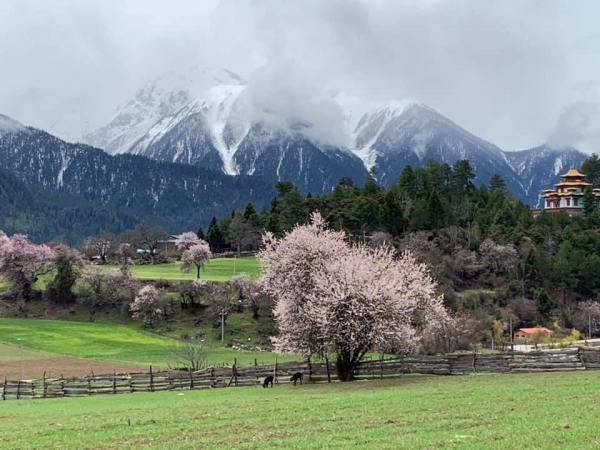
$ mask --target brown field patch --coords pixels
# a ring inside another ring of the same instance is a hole
[[[23,360],[24,378],[26,379],[41,378],[45,371],[46,377],[59,377],[83,376],[91,374],[102,374],[111,373],[115,371],[119,373],[138,372],[148,371],[148,368],[139,366],[105,362],[86,359],[59,356],[42,359]],[[21,360],[0,361],[0,379],[21,379]]]

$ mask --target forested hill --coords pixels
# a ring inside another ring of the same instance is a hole
[[[90,235],[99,233],[104,230],[116,232],[131,228],[137,224],[140,218],[136,216],[105,207],[95,206],[90,203],[75,199],[60,198],[43,192],[38,189],[24,183],[11,173],[0,167],[0,229],[9,234],[20,233],[27,234],[32,241],[39,242],[46,242],[56,238],[62,239],[71,243],[76,243]]]
[[[320,211],[333,228],[345,230],[352,239],[377,245],[383,242],[391,243],[401,250],[410,250],[431,267],[449,306],[481,321],[478,330],[490,330],[494,320],[513,317],[515,326],[553,325],[586,327],[588,318],[582,310],[585,300],[598,298],[600,291],[600,212],[591,190],[584,195],[584,213],[570,217],[565,213],[543,213],[534,218],[529,208],[511,194],[500,176],[493,176],[489,186],[476,187],[473,183],[474,174],[468,161],[460,161],[451,166],[430,161],[425,168],[405,168],[398,181],[388,189],[381,188],[371,176],[363,187],[358,187],[349,179],[342,179],[330,196],[303,197],[299,190],[289,183],[278,183],[278,197],[273,199],[270,210],[258,213],[250,206],[208,229],[206,238],[215,245],[215,237],[222,237],[241,249],[250,249],[258,244],[259,230],[265,228],[277,234],[287,231],[296,223],[306,223],[312,211]],[[583,170],[596,186],[600,180],[600,160],[594,154],[583,166]],[[597,328],[600,333],[600,311]]]
[[[159,162],[141,156],[129,155],[111,156],[100,150],[86,145],[68,143],[40,130],[19,126],[0,132],[0,165],[11,172],[28,185],[38,189],[55,198],[88,206],[79,212],[90,216],[82,220],[83,224],[95,222],[96,208],[108,210],[115,218],[113,229],[131,222],[125,217],[135,217],[144,222],[163,226],[174,233],[207,224],[212,216],[223,217],[236,208],[241,208],[250,201],[259,206],[265,204],[275,193],[273,186],[258,178],[246,176],[235,177],[189,165]],[[70,227],[74,225],[67,222],[62,225],[55,222],[49,227],[57,229],[58,234],[70,234]],[[94,234],[96,228],[83,226],[82,231],[88,234]],[[37,235],[43,239],[51,237],[49,231]],[[27,231],[21,227],[15,225],[15,231]],[[38,220],[47,220],[39,213]]]

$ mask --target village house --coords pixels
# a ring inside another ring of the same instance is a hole
[[[157,246],[157,250],[159,254],[163,257],[168,258],[173,258],[181,256],[181,251],[176,247],[176,243],[178,238],[179,237],[175,235],[171,235],[166,239],[159,241]]]
[[[585,175],[572,167],[569,171],[561,176],[563,180],[555,185],[555,189],[548,189],[544,190],[541,196],[543,210],[550,212],[560,211],[564,211],[571,215],[583,212],[583,201],[584,191],[592,184],[585,181]],[[600,189],[595,187],[592,191],[596,198],[597,202],[600,202]],[[534,214],[539,214],[542,210],[533,210]]]
[[[519,344],[527,344],[531,338],[533,334],[537,332],[541,332],[550,334],[554,333],[551,330],[545,327],[536,327],[532,328],[521,328],[514,331],[513,335],[513,339],[514,343]]]

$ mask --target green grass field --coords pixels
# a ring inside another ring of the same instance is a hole
[[[238,275],[245,274],[257,280],[260,275],[260,267],[258,259],[254,257],[241,257],[239,258],[216,258],[209,261],[201,272],[201,279],[206,281],[225,282],[230,280],[233,276]],[[190,280],[196,280],[196,273],[194,269],[187,273],[181,273],[177,263],[173,263],[150,265],[137,265],[132,267],[132,274],[136,277],[145,280],[167,280],[171,281]],[[46,289],[46,285],[54,275],[50,273],[41,276],[35,286],[36,289],[41,291]],[[0,292],[9,288],[11,283],[0,281]],[[117,265],[105,265],[103,266],[96,266],[106,270],[119,269]]]
[[[258,260],[253,257],[243,257],[239,258],[216,258],[209,261],[201,273],[201,279],[208,281],[227,281],[235,275],[246,274],[256,279],[260,276],[260,269]],[[169,264],[147,265],[139,265],[132,268],[133,275],[141,279],[156,280],[196,280],[196,273],[194,269],[188,273],[182,273],[176,263],[167,263]],[[111,270],[118,267],[107,265],[108,266],[101,266]]]
[[[600,448],[597,420],[600,411],[598,374],[593,372],[446,377],[407,376],[401,380],[292,386],[277,386],[273,389],[247,388],[138,394],[49,400],[0,402],[1,433],[0,449],[54,448],[59,449],[402,449],[595,449]]]
[[[153,365],[164,368],[166,362],[163,355],[167,347],[176,341],[173,339],[156,335],[140,329],[139,324],[126,325],[46,320],[7,318],[0,318],[0,342],[18,345],[18,338],[24,338],[23,346],[28,349],[42,351],[58,355],[137,365]],[[215,343],[210,353],[208,363],[216,365],[226,364],[231,365],[236,357],[241,365],[253,365],[255,358],[259,364],[268,364],[275,360],[276,355],[266,352],[255,352],[235,351],[229,348],[220,347],[220,343]],[[279,356],[279,361],[287,361],[291,358]]]
[[[23,347],[23,348],[16,345],[0,343],[0,361],[17,361],[21,359],[21,357],[26,360],[35,360],[48,358],[49,356],[47,353]]]

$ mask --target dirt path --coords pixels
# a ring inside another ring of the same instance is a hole
[[[122,373],[133,372],[143,372],[148,371],[148,367],[143,367],[131,365],[104,362],[92,360],[68,357],[53,357],[44,359],[24,360],[23,365],[24,379],[41,378],[46,371],[46,377],[73,376],[84,376],[92,373],[97,374],[102,374],[111,373],[114,371]],[[0,380],[4,380],[5,377],[9,379],[21,379],[21,360],[13,361],[0,361]]]

